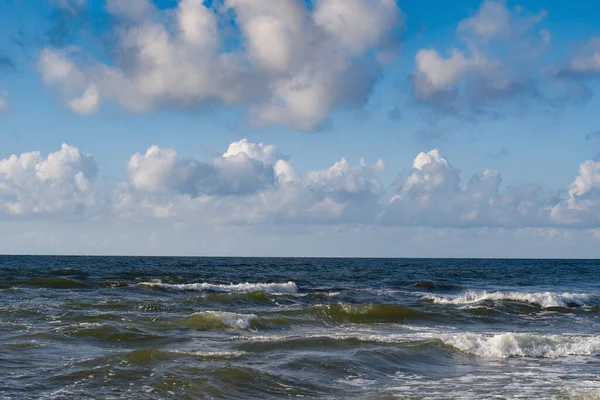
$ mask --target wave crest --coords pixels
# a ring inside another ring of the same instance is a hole
[[[600,354],[600,337],[549,335],[540,335],[525,333],[506,333],[491,335],[472,333],[462,333],[440,338],[445,344],[467,353],[481,357],[490,358],[528,357],[545,358],[554,358],[568,356],[587,356]]]
[[[566,308],[571,307],[581,307],[586,305],[590,300],[590,296],[582,293],[564,293],[542,292],[533,293],[515,292],[497,292],[475,291],[467,291],[462,294],[454,296],[444,296],[429,294],[423,296],[420,300],[430,301],[441,304],[469,304],[478,303],[486,300],[499,301],[512,301],[526,303],[536,305],[543,308],[560,307]]]
[[[146,349],[133,350],[125,355],[125,360],[130,363],[139,364],[143,364],[150,363],[154,361],[173,360],[182,357],[192,357],[210,360],[211,359],[217,360],[235,358],[240,357],[246,353],[242,351],[232,351],[210,352],[192,351],[172,350],[148,348]]]
[[[181,284],[171,284],[159,282],[142,282],[137,285],[148,287],[187,291],[207,291],[231,293],[243,293],[264,292],[274,294],[283,293],[287,294],[292,293],[297,293],[298,289],[295,283],[291,281],[284,283],[244,283],[224,285],[224,284],[199,283]]]
[[[305,310],[302,310],[301,315],[306,318],[324,321],[356,323],[393,322],[398,322],[416,318],[423,317],[421,313],[403,306],[388,304],[377,304],[370,303],[366,304],[342,304],[320,305],[312,306]]]
[[[250,327],[252,321],[256,320],[257,316],[253,314],[239,314],[230,312],[210,311],[193,313],[184,320],[185,325],[191,328],[203,330],[220,330],[233,328],[242,329],[246,329]]]

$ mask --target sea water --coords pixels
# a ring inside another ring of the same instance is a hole
[[[214,398],[251,399],[281,398],[368,399],[600,399],[600,262],[588,260],[361,259],[265,258],[180,258],[0,256],[0,399],[191,399]]]

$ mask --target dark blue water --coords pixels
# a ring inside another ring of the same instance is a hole
[[[600,262],[580,260],[499,260],[228,258],[53,257],[0,256],[0,399],[115,399],[284,398],[293,397],[337,399],[540,398],[600,399]]]

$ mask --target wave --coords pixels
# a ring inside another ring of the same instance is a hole
[[[302,310],[289,313],[291,314],[310,319],[315,319],[324,322],[353,323],[401,322],[410,319],[426,318],[424,314],[403,306],[388,304],[379,304],[369,303],[367,304],[345,304],[315,305]]]
[[[490,334],[467,332],[453,334],[441,333],[421,333],[377,334],[365,332],[305,335],[292,336],[288,335],[248,336],[236,336],[233,340],[258,343],[271,343],[273,347],[279,343],[284,342],[286,346],[290,346],[290,341],[296,341],[305,346],[317,341],[321,342],[329,340],[353,343],[359,342],[398,345],[412,349],[431,348],[431,346],[443,345],[470,355],[486,358],[556,358],[570,356],[591,356],[600,355],[600,336],[548,335],[525,333],[512,333]]]
[[[73,275],[85,275],[85,274],[81,269],[74,267],[60,267],[62,268],[57,268],[50,271],[51,274],[56,275],[68,275],[66,276]]]
[[[24,284],[29,286],[33,286],[49,288],[64,289],[70,289],[85,288],[88,286],[81,282],[71,279],[59,277],[40,277],[36,278],[31,278],[25,281]]]
[[[517,292],[500,292],[472,291],[467,291],[462,294],[454,296],[444,295],[445,296],[429,294],[422,296],[420,300],[430,301],[441,304],[469,304],[478,303],[486,300],[497,301],[512,301],[536,305],[543,308],[561,307],[566,308],[587,306],[590,299],[590,295],[581,293],[564,293],[542,292],[533,293]]]
[[[441,336],[442,343],[466,353],[481,357],[492,358],[530,357],[541,358],[554,358],[568,356],[588,356],[600,354],[600,337],[559,335],[541,335],[526,333],[504,333],[495,335],[474,333],[461,333]]]
[[[429,290],[457,290],[461,289],[461,287],[456,285],[439,283],[431,281],[423,280],[422,280],[410,286],[417,288],[421,288]]]
[[[261,292],[235,293],[212,293],[203,295],[199,298],[206,301],[221,303],[230,303],[242,300],[243,301],[251,301],[260,303],[263,302],[268,302],[270,301],[269,297],[266,292],[260,291]]]
[[[104,324],[98,322],[82,322],[75,325],[70,325],[62,327],[57,331],[62,334],[69,337],[91,340],[124,343],[135,343],[150,342],[158,340],[165,340],[164,336],[153,333],[134,327],[117,326]]]
[[[240,357],[246,353],[242,351],[232,351],[208,352],[194,351],[172,350],[166,350],[149,348],[147,349],[133,350],[125,355],[125,359],[130,363],[141,364],[149,363],[153,361],[167,360],[171,360],[183,357],[188,357],[199,358],[207,360],[220,360]]]
[[[197,312],[192,314],[186,318],[183,323],[190,328],[202,330],[219,330],[235,328],[240,329],[248,329],[253,321],[257,320],[257,316],[253,314],[241,314],[229,312],[211,311],[206,311],[202,312]]]
[[[293,324],[302,324],[318,322],[322,324],[339,323],[355,323],[359,324],[404,322],[409,319],[422,319],[428,317],[424,314],[400,305],[382,304],[334,304],[326,305],[320,304],[297,310],[268,312],[259,315],[251,314],[240,314],[231,312],[211,311],[195,312],[183,320],[184,325],[194,329],[207,330],[244,329],[259,329],[283,327]]]
[[[274,294],[283,293],[287,294],[292,293],[297,293],[298,289],[295,283],[291,281],[284,283],[244,283],[224,285],[222,284],[200,283],[178,284],[171,284],[159,282],[142,282],[137,285],[148,287],[187,291],[209,291],[231,293],[241,293],[264,292]]]

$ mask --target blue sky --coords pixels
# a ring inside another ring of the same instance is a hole
[[[24,253],[348,256],[599,257],[600,231],[600,124],[597,114],[600,104],[600,10],[593,1],[458,1],[329,0],[268,2],[256,0],[198,1],[45,0],[40,2],[11,0],[0,5],[0,233],[11,237],[0,246],[0,253]]]

